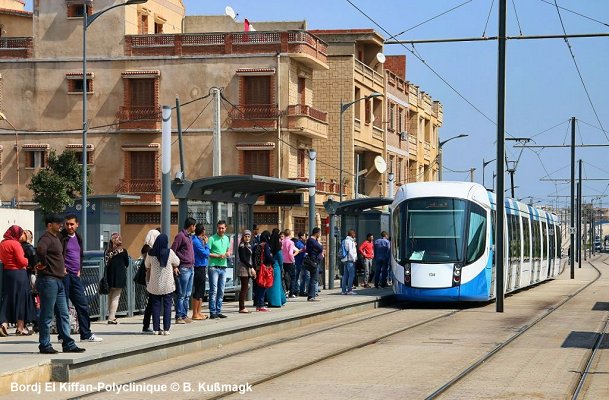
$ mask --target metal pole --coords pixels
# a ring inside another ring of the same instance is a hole
[[[221,118],[220,111],[221,103],[220,105],[221,96],[220,89],[215,87],[211,89],[213,94],[214,102],[214,119],[213,142],[213,176],[221,176]]]
[[[578,205],[577,209],[578,214],[577,231],[577,236],[578,258],[578,267],[581,268],[581,251],[582,237],[581,233],[582,213],[582,186],[581,182],[582,172],[582,159],[578,160],[579,168],[579,178],[577,190],[578,190]]]
[[[183,181],[186,178],[185,173],[184,148],[183,150],[183,136],[181,120],[181,116],[180,101],[178,96],[176,96],[176,114],[177,120],[178,140],[179,146],[180,168],[180,177]],[[188,199],[184,198],[180,198],[178,201],[178,221],[185,221],[188,216]]]
[[[355,170],[355,177],[354,175],[355,183],[355,189],[353,198],[357,199],[359,194],[359,179],[360,175],[359,170],[360,161],[360,157],[359,153],[356,153]]]
[[[511,197],[514,198],[515,198],[514,176],[515,170],[514,171],[513,169],[509,171],[510,175],[511,185]]]
[[[342,98],[340,103],[339,124],[339,201],[342,202],[343,198],[343,183],[344,185],[343,178],[343,145],[344,147],[343,140],[343,120],[344,106]]]
[[[591,251],[592,255],[595,255],[595,247],[594,245],[595,241],[594,228],[595,230],[594,223],[594,214],[593,199],[591,203],[590,216],[590,237]]]
[[[167,106],[162,106],[162,161],[161,165],[162,173],[161,206],[161,232],[169,236],[170,235],[171,211],[171,138],[171,107]]]
[[[88,230],[87,207],[87,184],[88,186],[87,177],[88,168],[87,163],[87,135],[88,131],[87,114],[87,73],[86,52],[87,48],[86,44],[88,19],[87,5],[83,3],[83,59],[82,63],[83,73],[83,94],[82,98],[83,108],[82,139],[82,191],[81,195],[82,203],[82,208],[81,223],[82,245],[84,250],[88,250]]]
[[[309,188],[309,222],[308,226],[309,232],[310,234],[315,226],[316,205],[316,201],[315,197],[316,193],[316,186]],[[315,184],[316,176],[316,151],[313,149],[309,149],[309,182]]]
[[[486,190],[485,181],[485,169],[486,165],[483,157],[483,163],[482,174],[483,180],[482,178],[482,183]]]
[[[439,146],[438,160],[439,168],[438,177],[440,178],[437,180],[442,181],[443,179],[443,153],[442,148],[443,147]]]
[[[329,289],[334,289],[335,274],[336,254],[336,238],[335,233],[336,227],[335,218],[336,218],[335,214],[329,214],[329,225],[330,235],[329,240],[330,244],[329,253]]]
[[[394,196],[394,174],[393,172],[389,172],[388,175],[388,184],[389,182],[388,189],[388,196],[389,198],[393,198]]]
[[[474,174],[475,168],[471,168],[470,171],[470,182],[474,182]]]
[[[574,247],[575,239],[575,138],[576,134],[575,127],[575,117],[571,117],[571,171],[570,216],[570,222],[569,233],[570,237],[569,250],[569,260],[571,269],[569,278],[574,279],[575,246]]]
[[[496,312],[504,312],[504,222],[505,218],[504,197],[504,171],[505,149],[505,108],[506,86],[506,40],[507,0],[499,0],[499,7],[498,53],[498,95],[497,108],[498,112],[497,121],[497,146],[496,161],[497,165],[496,169],[497,173],[496,212],[496,230],[497,243],[495,247],[496,281]]]

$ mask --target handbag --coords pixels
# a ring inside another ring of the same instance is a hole
[[[273,266],[268,266],[261,262],[256,281],[257,285],[264,288],[269,288],[273,286],[274,281],[273,270]]]
[[[141,260],[133,280],[135,283],[141,285],[146,286],[146,271],[145,262],[146,256],[144,256]]]
[[[311,257],[307,255],[304,259],[303,262],[303,266],[310,272],[314,272],[317,267],[317,263],[316,260]]]
[[[99,283],[99,287],[98,291],[100,295],[101,294],[105,295],[109,294],[109,287],[108,282],[105,275],[100,279]]]

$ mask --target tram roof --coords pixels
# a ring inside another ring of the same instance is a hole
[[[259,196],[266,194],[290,190],[305,189],[315,187],[314,183],[256,175],[227,175],[225,176],[216,176],[203,178],[192,181],[183,180],[185,181],[174,180],[172,183],[172,192],[176,198],[181,199],[235,203],[253,204],[257,201]]]
[[[338,202],[331,199],[323,203],[328,213],[336,215],[357,215],[366,210],[391,204],[393,202],[393,198],[380,197],[376,198],[362,198]]]

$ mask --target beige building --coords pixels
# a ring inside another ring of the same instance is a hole
[[[386,96],[355,103],[344,112],[344,193],[352,199],[356,184],[353,178],[357,159],[362,174],[357,186],[361,195],[378,196],[386,193],[386,176],[372,167],[375,156],[390,160],[395,151],[387,153],[387,78],[375,55],[382,50],[383,38],[372,30],[307,32],[305,21],[272,23],[254,22],[257,32],[243,32],[243,25],[226,16],[213,17],[187,16],[181,0],[149,0],[146,4],[118,7],[99,17],[87,30],[87,85],[82,84],[82,14],[91,14],[115,4],[113,0],[97,0],[85,8],[82,0],[36,0],[33,14],[18,10],[19,1],[0,0],[13,4],[16,13],[25,13],[12,38],[0,42],[0,109],[11,125],[0,120],[0,198],[3,202],[15,198],[22,208],[34,208],[31,192],[25,188],[35,173],[46,166],[49,152],[71,149],[82,155],[82,90],[87,90],[88,132],[87,160],[92,176],[92,195],[129,194],[139,196],[139,200],[122,200],[120,210],[121,229],[130,253],[137,255],[146,231],[160,225],[160,105],[174,106],[180,98],[185,155],[185,176],[192,180],[212,175],[212,148],[213,106],[209,94],[212,87],[222,88],[222,174],[258,174],[298,180],[308,180],[308,149],[314,147],[318,152],[316,225],[325,214],[321,204],[329,195],[338,196],[338,122],[340,105],[377,92]],[[254,221],[265,227],[281,226],[304,231],[308,226],[308,207],[268,207],[260,203],[255,208]],[[173,174],[179,169],[176,115],[174,111],[172,148]],[[177,231],[177,208],[174,203],[172,222]],[[430,145],[429,161],[435,160],[435,148]],[[14,14],[0,10],[1,21]],[[408,106],[417,109],[409,94]],[[423,129],[421,155],[425,151]],[[437,142],[437,130],[429,130],[434,137]],[[407,171],[410,160],[402,165]]]

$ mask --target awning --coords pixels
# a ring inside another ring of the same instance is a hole
[[[372,208],[384,206],[391,204],[394,200],[391,198],[380,197],[376,198],[365,198],[349,200],[340,202],[330,199],[324,202],[324,207],[329,214],[338,215],[358,215],[364,211]]]

